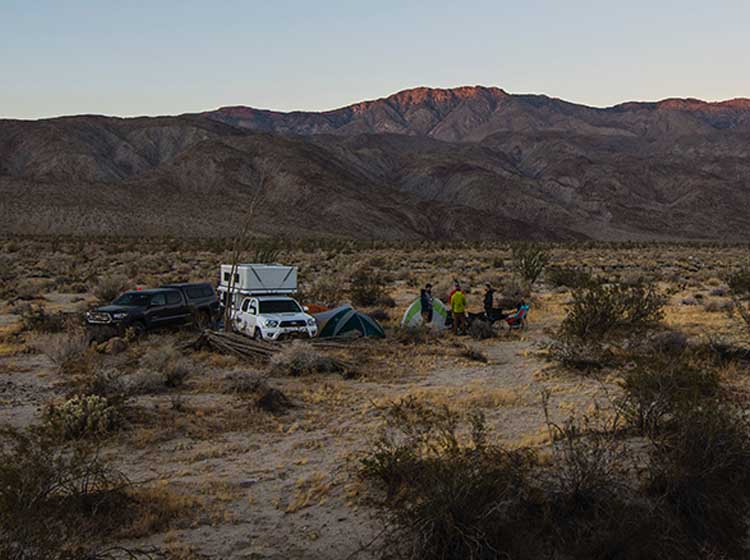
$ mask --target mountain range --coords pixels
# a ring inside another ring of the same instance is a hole
[[[514,95],[497,88],[475,86],[450,89],[416,88],[331,111],[283,113],[240,106],[172,117],[121,118],[86,115],[32,121],[0,120],[0,233],[99,235],[229,236],[238,230],[259,187],[267,194],[252,227],[258,235],[401,239],[489,239],[708,240],[747,241],[750,234],[750,99],[711,103],[693,99],[625,103],[607,108],[594,108],[540,95]]]

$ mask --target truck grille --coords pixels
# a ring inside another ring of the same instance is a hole
[[[282,321],[280,324],[281,327],[304,327],[306,324],[305,320],[291,320],[289,321]]]

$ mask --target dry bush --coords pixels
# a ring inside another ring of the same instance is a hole
[[[750,427],[745,412],[730,405],[713,401],[710,406],[697,407],[674,418],[672,430],[655,439],[649,451],[646,487],[648,495],[662,503],[671,510],[686,534],[702,548],[716,551],[725,558],[747,558],[747,520],[750,515]]]
[[[663,316],[663,308],[666,302],[664,297],[657,292],[653,286],[642,284],[627,286],[612,284],[610,285],[597,285],[574,291],[572,304],[560,328],[561,335],[569,337],[600,339],[618,330],[627,330],[628,333],[651,326],[659,322]]]
[[[35,335],[30,344],[34,349],[46,355],[59,367],[64,369],[75,361],[81,359],[83,355],[89,350],[89,338],[86,332],[82,330],[74,330],[68,332],[60,333]]]
[[[312,345],[302,341],[296,340],[271,357],[270,364],[270,369],[272,374],[279,375],[288,375],[297,376],[316,373],[325,373],[342,372],[337,362],[329,357],[323,355]]]
[[[365,306],[370,306],[377,305],[380,300],[384,295],[385,283],[385,279],[382,274],[368,267],[364,267],[354,272],[350,280],[350,294],[351,300],[354,305]]]
[[[439,338],[439,332],[428,325],[422,324],[414,327],[397,326],[389,338],[401,344],[405,345],[424,344],[434,342]]]
[[[62,312],[52,313],[48,313],[43,306],[30,304],[17,305],[14,312],[21,317],[22,324],[25,330],[41,333],[54,333],[64,331],[67,325],[66,317]]]
[[[93,290],[94,294],[101,303],[109,303],[122,293],[128,289],[129,282],[127,277],[123,275],[106,275],[100,277],[96,285]]]
[[[578,289],[587,287],[595,283],[595,279],[589,271],[581,268],[572,267],[550,266],[544,270],[544,281],[552,287],[564,287]]]
[[[707,363],[697,363],[686,358],[676,359],[661,355],[654,355],[638,360],[635,366],[624,373],[620,384],[624,394],[614,400],[615,406],[625,419],[639,434],[653,436],[669,429],[672,422],[700,405],[701,401],[714,398],[719,394],[719,374]]]
[[[140,361],[142,368],[156,372],[161,376],[161,381],[163,386],[169,388],[175,388],[181,386],[190,374],[194,366],[193,362],[182,355],[178,349],[171,345],[161,345],[163,346],[152,347],[146,350]]]
[[[121,524],[129,509],[129,499],[125,491],[128,481],[104,461],[94,449],[83,446],[61,447],[44,434],[0,428],[0,557],[9,560],[84,560],[99,557],[106,549],[101,539]]]
[[[541,550],[536,539],[528,540],[524,538],[535,525],[528,506],[530,490],[529,480],[533,462],[529,452],[511,451],[487,443],[484,419],[478,415],[469,417],[471,440],[467,445],[460,445],[457,432],[464,419],[448,409],[426,407],[411,398],[392,405],[386,412],[388,429],[375,444],[370,454],[362,460],[362,476],[379,483],[387,495],[380,504],[387,510],[390,523],[398,530],[389,540],[401,555],[410,558],[537,558]]]

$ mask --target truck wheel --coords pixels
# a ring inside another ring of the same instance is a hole
[[[199,311],[194,313],[194,323],[196,328],[202,331],[203,330],[208,329],[211,323],[210,317],[208,312],[204,311]]]
[[[263,337],[261,332],[259,328],[257,327],[256,327],[253,334],[253,339],[258,340],[263,340]]]

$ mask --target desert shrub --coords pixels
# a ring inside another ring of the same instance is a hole
[[[342,301],[342,287],[340,282],[328,275],[317,278],[313,283],[306,283],[302,285],[297,297],[300,302],[304,304],[316,304],[328,307],[334,307]]]
[[[181,386],[187,378],[191,372],[193,365],[191,361],[182,355],[178,349],[171,345],[164,345],[148,348],[141,358],[141,366],[146,369],[154,371],[160,374],[163,386],[169,388],[173,388]]]
[[[583,288],[592,285],[595,281],[591,273],[586,270],[579,268],[569,267],[549,266],[544,271],[544,278],[545,282],[554,287]]]
[[[641,284],[633,286],[612,285],[597,285],[574,291],[572,304],[560,328],[560,335],[582,339],[602,338],[618,330],[626,330],[630,333],[636,330],[653,325],[662,319],[665,300],[652,286]]]
[[[84,330],[75,330],[71,332],[35,335],[30,345],[36,350],[45,354],[59,367],[64,369],[75,361],[81,359],[83,354],[86,353],[89,347],[89,339]]]
[[[396,305],[395,299],[388,295],[382,295],[377,299],[376,304],[385,308],[394,308]]]
[[[559,337],[548,346],[549,355],[552,359],[559,362],[566,367],[584,372],[588,372],[612,365],[616,362],[616,357],[609,345],[603,344],[599,340],[585,339],[567,336]]]
[[[714,402],[709,406],[697,407],[675,418],[673,429],[656,439],[650,448],[645,487],[648,495],[662,503],[671,510],[687,535],[704,548],[720,551],[716,557],[747,558],[747,520],[750,513],[750,430],[745,413],[729,405]]]
[[[337,362],[331,358],[323,355],[314,347],[311,344],[296,340],[272,356],[270,361],[271,373],[278,375],[288,375],[297,376],[316,373],[342,372]]]
[[[123,275],[106,275],[100,277],[96,285],[93,290],[93,292],[100,302],[107,303],[111,302],[120,294],[128,289],[128,279]]]
[[[515,307],[520,301],[528,298],[531,296],[531,292],[528,286],[516,278],[511,278],[503,283],[501,290],[501,296],[500,300],[496,302],[498,306],[505,309]]]
[[[461,356],[472,361],[487,363],[489,360],[485,354],[478,349],[467,345],[463,347],[460,353]]]
[[[268,264],[277,263],[283,251],[283,247],[276,242],[256,242],[254,254],[252,262],[257,263],[264,263]]]
[[[639,360],[636,366],[624,373],[620,385],[624,394],[614,400],[614,404],[629,425],[643,435],[655,435],[669,428],[670,424],[684,414],[699,406],[701,401],[715,397],[719,392],[719,377],[715,370],[704,363],[692,363],[686,359],[665,359],[657,355]]]
[[[513,269],[518,276],[530,286],[534,284],[544,270],[550,258],[549,252],[537,244],[524,243],[515,245],[512,247],[512,257]]]
[[[48,313],[44,307],[39,305],[24,304],[17,307],[15,311],[21,318],[24,329],[27,330],[42,333],[56,333],[65,330],[66,326],[66,317],[62,312]]]
[[[536,541],[524,539],[535,529],[527,504],[530,491],[529,477],[533,464],[530,454],[524,451],[510,451],[488,443],[484,420],[479,414],[464,419],[447,409],[427,407],[412,399],[406,399],[395,404],[385,412],[388,429],[367,457],[362,460],[362,474],[365,479],[376,481],[386,494],[383,504],[387,509],[391,523],[401,529],[405,556],[412,558],[536,558]],[[459,442],[458,429],[467,423],[471,439],[465,446]]]
[[[57,434],[64,439],[71,440],[87,438],[99,438],[115,430],[121,422],[121,417],[117,408],[111,405],[106,398],[93,395],[72,397],[61,405],[49,404],[44,415],[45,424],[51,432]]]
[[[739,297],[746,296],[750,296],[750,263],[748,263],[728,275],[726,279],[728,287],[732,294]]]
[[[484,321],[480,319],[474,319],[468,327],[468,332],[471,337],[478,340],[483,340],[495,337],[496,333],[492,325],[488,321]]]
[[[365,267],[355,271],[350,280],[350,292],[351,300],[354,305],[367,306],[376,305],[381,297],[384,295],[385,283],[385,279],[381,274],[370,268]]]
[[[104,539],[121,530],[137,517],[137,510],[142,507],[131,493],[130,484],[124,475],[111,467],[94,448],[78,444],[61,446],[58,441],[39,431],[24,431],[8,428],[0,428],[0,557],[9,560],[100,560],[117,557],[138,558],[153,558],[148,552],[125,548],[108,546]]]

